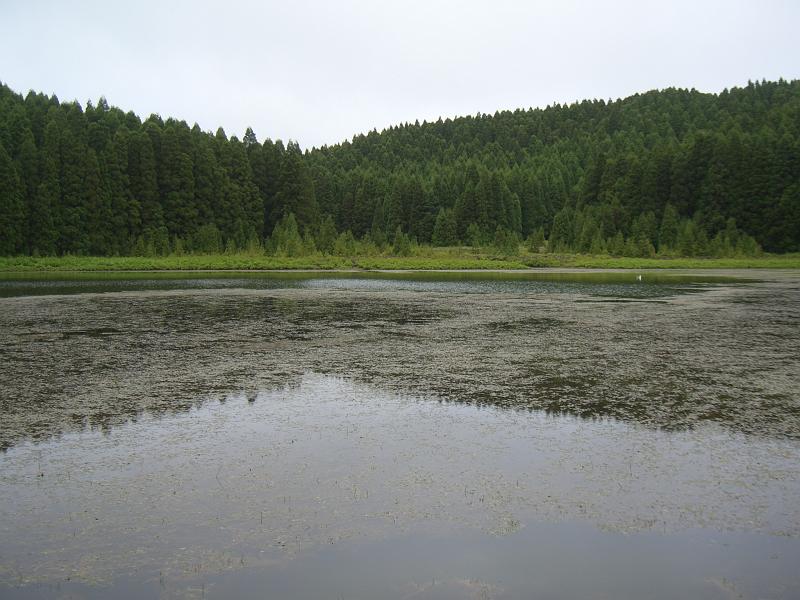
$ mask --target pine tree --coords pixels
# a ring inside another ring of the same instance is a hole
[[[571,250],[573,246],[574,230],[574,212],[570,207],[565,207],[555,215],[549,239],[549,247],[552,252],[567,252]]]
[[[138,205],[141,222],[140,229],[134,228],[132,233],[137,236],[143,233],[160,230],[164,225],[163,210],[159,198],[156,162],[152,144],[152,137],[145,133],[141,132],[131,136],[128,155],[128,172],[131,194],[134,202]]]
[[[300,256],[303,252],[303,241],[300,235],[297,221],[293,213],[290,212],[276,224],[272,234],[268,241],[268,247],[272,253],[282,256]]]
[[[110,199],[110,220],[107,226],[110,230],[109,248],[112,253],[119,254],[125,254],[129,252],[132,241],[141,228],[140,206],[132,197],[128,173],[129,157],[128,153],[129,135],[127,128],[122,128],[117,131],[112,139],[100,156],[101,172],[106,192]]]
[[[275,204],[269,219],[270,222],[275,222],[288,213],[294,213],[300,225],[311,225],[315,223],[319,216],[312,180],[303,159],[303,155],[297,143],[289,142],[281,164],[281,168],[275,198]]]
[[[161,136],[160,158],[158,174],[159,194],[163,208],[164,223],[170,235],[185,237],[199,225],[198,210],[194,200],[194,177],[192,160],[189,152],[191,147],[189,127],[183,122],[168,121]]]
[[[54,205],[57,200],[57,187],[44,182],[39,184],[37,191],[28,208],[28,252],[34,256],[49,256],[56,253],[56,232],[52,214]]]
[[[351,225],[354,236],[360,236],[366,233],[371,229],[372,223],[376,208],[383,200],[385,194],[385,190],[378,179],[370,171],[360,177],[355,189],[353,207],[353,217]]]
[[[533,253],[538,253],[542,252],[545,248],[545,239],[544,228],[540,226],[536,229],[533,232],[529,237],[527,243],[529,251]]]
[[[458,244],[457,229],[455,215],[452,209],[446,209],[442,208],[438,213],[432,235],[432,242],[434,246],[453,246]]]
[[[445,222],[454,219],[458,238],[476,244],[488,244],[498,229],[529,237],[541,228],[552,249],[647,254],[653,244],[662,252],[718,254],[797,251],[800,247],[796,182],[800,176],[800,126],[796,117],[800,81],[762,82],[716,95],[684,90],[652,92],[609,103],[595,101],[392,127],[304,153],[295,142],[259,141],[249,127],[241,141],[220,129],[214,134],[154,114],[143,121],[100,100],[85,106],[30,92],[24,98],[0,84],[0,141],[17,174],[6,178],[5,186],[18,190],[4,203],[4,215],[18,214],[16,199],[22,199],[23,228],[14,227],[6,252],[43,253],[126,253],[155,254],[175,249],[191,251],[196,240],[222,238],[220,249],[256,248],[284,216],[294,213],[303,238],[303,253],[317,246],[321,214],[330,215],[339,231],[354,230],[362,239],[360,251],[373,251],[390,240],[398,228],[420,243],[442,242]]]
[[[671,203],[667,203],[663,213],[658,238],[658,248],[659,252],[663,252],[677,248],[677,242],[679,226],[679,221],[678,214],[674,207]]]
[[[398,256],[409,256],[411,253],[411,241],[407,234],[406,234],[399,225],[395,231],[393,246],[393,253]]]
[[[13,255],[19,253],[23,250],[25,241],[25,216],[23,198],[23,189],[14,163],[2,144],[0,144],[0,255]]]
[[[114,240],[113,219],[110,195],[101,176],[100,165],[95,152],[93,148],[87,148],[85,158],[85,174],[84,185],[86,196],[85,202],[86,208],[86,233],[88,242],[87,249],[91,255],[104,255],[112,253]]]
[[[58,214],[59,233],[58,248],[61,253],[88,254],[90,245],[88,227],[89,205],[89,198],[98,191],[85,185],[87,178],[87,157],[88,149],[74,133],[67,127],[61,130],[61,175],[60,179],[61,199]],[[91,182],[96,185],[96,179]]]
[[[315,244],[318,250],[325,254],[331,254],[333,251],[334,244],[338,236],[333,219],[330,215],[326,215],[322,220],[315,240]]]

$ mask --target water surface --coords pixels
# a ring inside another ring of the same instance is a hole
[[[660,432],[614,420],[551,416],[544,413],[448,404],[429,399],[397,395],[330,376],[308,374],[296,385],[248,396],[228,396],[168,418],[144,417],[109,431],[71,434],[45,444],[20,444],[3,456],[0,501],[4,596],[20,597],[53,584],[92,596],[205,594],[211,597],[303,597],[515,597],[539,594],[572,597],[594,591],[614,597],[719,598],[733,590],[761,597],[789,597],[800,592],[795,566],[800,559],[800,482],[797,476],[800,442],[752,437],[711,426],[683,432]]]
[[[315,288],[385,291],[400,290],[470,293],[505,292],[536,293],[588,293],[594,295],[619,295],[629,297],[651,297],[694,291],[712,285],[753,282],[758,279],[716,274],[608,271],[600,272],[583,271],[571,272],[544,271],[388,271],[384,272],[352,271],[243,271],[89,272],[52,272],[0,273],[0,297],[52,294],[94,293],[130,291],[193,289],[251,289],[255,290]]]
[[[400,276],[303,274],[145,275],[132,278],[0,280],[0,486],[0,597],[507,598],[516,597],[789,598],[798,597],[800,457],[800,282],[790,273],[764,273],[754,278],[622,273],[568,275],[404,274]]]

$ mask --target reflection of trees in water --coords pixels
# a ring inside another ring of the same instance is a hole
[[[630,303],[602,302],[581,294],[465,293],[327,289],[241,290],[49,297],[7,300],[0,315],[0,446],[6,448],[23,438],[42,439],[61,431],[88,428],[107,429],[143,413],[164,414],[186,410],[200,402],[296,384],[305,371],[332,373],[450,401],[574,414],[589,418],[619,417],[661,427],[684,428],[704,419],[726,423],[740,430],[800,436],[800,411],[796,384],[799,300],[788,284],[744,288],[720,288],[707,293]]]
[[[433,310],[420,303],[355,302],[351,299],[328,299],[316,291],[303,294],[266,296],[243,293],[106,296],[44,297],[13,301],[2,316],[3,345],[0,354],[7,357],[0,372],[3,393],[0,402],[4,418],[0,430],[0,445],[4,450],[23,437],[42,439],[61,431],[87,428],[104,430],[134,419],[143,411],[159,415],[187,410],[204,400],[224,398],[229,393],[249,392],[294,384],[313,363],[308,357],[317,345],[341,342],[347,347],[347,332],[378,324],[418,324],[435,319]]]

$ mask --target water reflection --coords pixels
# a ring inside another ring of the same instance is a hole
[[[396,394],[340,378],[308,373],[293,386],[226,396],[224,403],[208,402],[165,419],[146,414],[103,435],[85,431],[40,444],[22,443],[0,458],[0,594],[9,598],[68,593],[90,597],[160,595],[167,597],[445,597],[642,597],[722,597],[731,590],[754,596],[791,597],[800,591],[795,566],[800,557],[797,465],[800,443],[794,440],[748,436],[710,425],[684,432],[659,431],[610,419],[591,420],[447,403]]]
[[[533,271],[519,272],[467,271],[361,272],[357,271],[335,272],[306,271],[290,272],[274,272],[219,271],[215,272],[62,272],[0,273],[0,298],[32,295],[127,292],[134,291],[194,289],[244,289],[261,290],[307,288],[386,291],[405,290],[458,293],[567,293],[644,298],[691,292],[709,285],[756,282],[756,278],[734,277],[718,274],[648,272],[644,273],[618,271],[606,272],[583,272]]]
[[[613,280],[630,274],[592,275],[594,283],[490,280],[472,283],[456,272],[448,281],[361,279],[308,279],[308,274],[287,280],[253,276],[257,286],[268,280],[276,288],[241,288],[239,278],[224,279],[219,288],[195,287],[197,280],[186,279],[190,288],[136,291],[111,278],[104,294],[67,294],[71,284],[53,281],[42,283],[59,294],[9,297],[0,301],[0,449],[28,438],[40,439],[83,426],[109,428],[144,411],[169,413],[189,409],[205,396],[216,396],[240,389],[264,389],[294,381],[308,371],[343,375],[394,390],[433,395],[452,401],[596,417],[612,417],[676,430],[711,421],[758,434],[800,437],[797,346],[800,342],[800,296],[796,280],[788,278],[736,285],[620,283]],[[175,288],[173,278],[161,282]]]

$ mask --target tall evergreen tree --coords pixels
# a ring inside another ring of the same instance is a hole
[[[319,215],[312,180],[305,164],[299,145],[295,142],[289,142],[282,161],[273,210],[269,217],[269,222],[276,223],[284,216],[293,213],[301,226],[315,223]]]
[[[25,215],[23,199],[23,187],[20,182],[14,163],[2,144],[0,144],[0,254],[11,255],[19,253],[23,250],[25,241]]]
[[[432,235],[432,243],[436,246],[450,246],[457,245],[458,242],[457,227],[455,215],[452,209],[441,208],[437,216]]]
[[[685,253],[788,251],[800,249],[796,183],[800,178],[799,82],[779,80],[708,95],[692,90],[653,91],[612,102],[595,101],[395,126],[355,137],[350,141],[305,152],[294,142],[260,141],[249,128],[241,141],[220,129],[214,134],[154,114],[143,121],[100,100],[85,106],[32,92],[23,97],[0,84],[0,142],[16,173],[16,183],[7,170],[5,187],[17,190],[2,201],[6,223],[15,221],[21,199],[22,227],[13,226],[4,251],[35,253],[154,253],[176,248],[258,245],[284,216],[293,212],[307,247],[319,231],[320,215],[330,215],[347,246],[349,230],[379,243],[393,237],[397,229],[423,244],[440,237],[439,215],[454,219],[459,240],[490,243],[498,230],[525,237],[541,229],[553,249],[648,253],[651,247]]]
[[[152,144],[152,137],[144,132],[131,134],[128,155],[128,174],[131,193],[133,201],[138,207],[140,218],[140,228],[133,227],[133,233],[138,235],[159,230],[164,226],[164,216],[159,196],[156,161]]]

